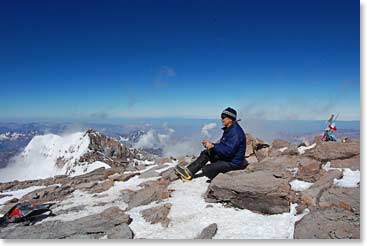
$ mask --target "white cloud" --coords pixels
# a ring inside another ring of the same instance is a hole
[[[151,129],[145,134],[140,137],[139,141],[132,147],[141,149],[148,148],[158,149],[158,148],[162,149],[163,156],[170,157],[168,156],[178,157],[188,155],[197,155],[201,151],[202,147],[200,141],[192,139],[190,140],[184,140],[182,139],[178,140],[174,138],[175,129],[169,128],[167,124],[164,124],[164,133],[160,133],[153,129]]]
[[[201,130],[201,134],[206,137],[210,138],[211,136],[212,135],[208,132],[211,130],[216,128],[217,126],[217,124],[215,123],[211,123],[204,125]]]

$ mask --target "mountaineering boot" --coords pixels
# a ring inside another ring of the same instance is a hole
[[[188,168],[183,166],[177,165],[175,168],[175,172],[177,176],[181,178],[183,180],[190,180],[192,179],[192,175],[189,169]]]

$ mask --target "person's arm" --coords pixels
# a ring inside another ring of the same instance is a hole
[[[233,135],[229,136],[219,143],[215,143],[213,148],[218,154],[223,156],[227,158],[232,158],[238,149],[240,141],[238,135],[236,134],[231,134]]]

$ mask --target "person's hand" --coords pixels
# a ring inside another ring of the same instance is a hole
[[[214,147],[214,144],[207,140],[203,140],[202,143],[207,149],[210,149]]]

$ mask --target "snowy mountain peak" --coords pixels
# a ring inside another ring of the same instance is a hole
[[[115,139],[106,136],[94,130],[89,130],[85,132],[78,132],[66,135],[62,135],[48,134],[35,136],[29,143],[21,154],[12,159],[8,166],[1,172],[0,177],[1,182],[13,180],[24,180],[44,178],[61,175],[77,176],[89,172],[101,167],[107,168],[114,167],[126,167],[130,160],[139,159],[148,159],[152,157],[147,155],[139,151],[129,148],[121,144]]]

